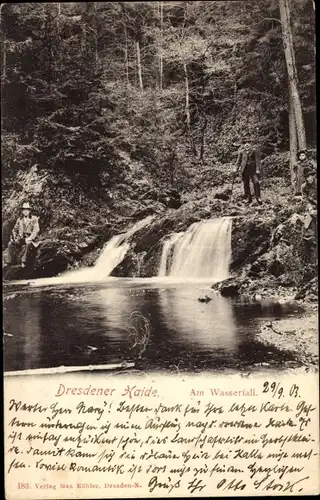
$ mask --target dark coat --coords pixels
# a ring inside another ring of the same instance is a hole
[[[18,218],[12,232],[14,238],[24,239],[28,237],[34,242],[36,241],[40,230],[39,226],[38,217],[34,216],[31,216],[27,218],[22,217]]]
[[[309,202],[312,206],[316,207],[317,205],[317,184],[315,180],[313,180],[315,181],[311,184],[306,183],[302,184],[301,191],[303,198]]]
[[[305,177],[306,177],[309,171],[314,172],[315,174],[316,168],[316,167],[314,163],[309,159],[305,159],[307,160],[300,161],[298,160],[293,166],[294,173],[295,172],[297,172],[299,167],[300,167],[301,171],[301,174]]]
[[[237,162],[237,166],[240,167],[241,174],[243,174],[247,166],[248,162],[248,157],[251,152],[250,150],[248,154],[246,150],[240,150],[238,155]],[[260,151],[256,149],[252,151],[254,155],[254,169],[253,173],[261,172],[261,158]]]

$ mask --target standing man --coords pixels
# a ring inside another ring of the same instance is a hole
[[[241,168],[242,179],[243,179],[245,197],[246,197],[249,204],[251,204],[252,200],[250,185],[250,178],[253,184],[255,197],[257,201],[261,206],[262,203],[261,198],[259,177],[260,173],[261,163],[260,156],[260,152],[256,148],[252,148],[248,142],[244,146],[239,152],[237,161],[237,165],[238,169]]]
[[[297,161],[293,167],[294,177],[294,189],[296,197],[301,197],[302,193],[301,189],[305,178],[305,171],[312,170],[313,166],[311,161],[307,157],[306,150],[300,150],[297,154]]]
[[[11,238],[8,245],[8,249],[7,264],[10,265],[15,263],[17,259],[17,253],[21,251],[21,267],[26,267],[29,261],[30,257],[34,250],[38,246],[37,237],[40,230],[37,216],[31,215],[31,207],[29,203],[23,203],[21,210],[22,212],[22,216],[18,218],[12,231]]]

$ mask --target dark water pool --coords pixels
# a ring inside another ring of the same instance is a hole
[[[119,279],[104,284],[34,288],[14,288],[4,294],[4,330],[7,334],[4,338],[4,367],[6,371],[53,367],[120,363],[124,361],[134,362],[136,368],[146,371],[186,371],[219,370],[225,368],[244,369],[260,363],[266,363],[280,367],[291,361],[290,355],[265,346],[257,341],[257,331],[262,320],[266,318],[274,319],[300,313],[296,306],[283,306],[276,304],[239,302],[226,299],[213,293],[206,285],[194,284],[174,285]],[[213,299],[207,303],[198,302],[198,298],[207,295]]]

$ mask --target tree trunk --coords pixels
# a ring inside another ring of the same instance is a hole
[[[237,76],[235,76],[234,85],[233,105],[233,117],[234,121],[236,119],[237,101],[237,93],[238,89],[237,82]]]
[[[124,12],[124,31],[125,41],[124,56],[125,72],[127,87],[129,87],[129,69],[128,50],[128,40],[126,22],[126,6],[124,2],[123,6]]]
[[[186,120],[188,131],[190,131],[191,127],[190,113],[189,94],[189,81],[187,67],[186,63],[184,63],[183,66],[185,78],[185,106]]]
[[[207,118],[208,117],[204,116],[204,121],[203,125],[201,129],[201,138],[200,149],[200,153],[199,158],[202,163],[204,159],[205,138],[205,134],[207,126]]]
[[[2,31],[2,36],[1,34],[2,42],[2,66],[1,64],[2,69],[1,73],[1,77],[4,78],[6,77],[6,69],[7,53],[6,42],[5,33],[3,29]],[[0,26],[2,23],[2,9],[4,4],[2,3],[0,6]]]
[[[93,6],[92,7],[93,14],[92,27],[94,31],[94,47],[95,61],[96,65],[97,65],[99,61],[98,48],[98,38],[97,19],[96,7],[97,8],[96,2],[92,2]]]
[[[91,34],[92,32],[93,46],[93,52],[92,49],[92,44],[90,48],[91,48],[90,52],[93,53],[95,64],[97,65],[99,60],[98,51],[98,42],[97,21],[96,6],[96,2],[86,2],[86,19],[87,25],[90,29]],[[86,38],[86,44],[87,42],[87,36]]]
[[[6,42],[7,41],[3,40],[2,45],[2,76],[5,80],[6,76]]]
[[[184,73],[185,79],[185,108],[186,122],[187,132],[189,137],[192,150],[195,157],[197,153],[196,150],[191,131],[191,124],[190,109],[189,88],[189,79],[187,65],[184,61],[183,66]]]
[[[139,85],[141,91],[143,91],[143,87],[142,70],[141,63],[140,46],[139,41],[136,41],[136,45],[137,63],[137,69]]]
[[[297,136],[296,123],[294,113],[292,98],[290,90],[290,86],[288,91],[289,97],[289,133],[290,155],[290,167],[291,185],[295,188],[296,173],[294,171],[294,165],[296,164],[297,160],[298,145]]]
[[[291,97],[296,126],[299,149],[306,149],[306,137],[301,103],[298,88],[298,82],[293,45],[292,34],[290,24],[290,15],[289,0],[279,0],[280,14],[283,38],[283,43],[288,75]]]
[[[160,42],[159,61],[159,87],[161,91],[163,87],[163,58],[162,54],[163,34],[163,1],[159,1],[159,7],[160,27],[160,39],[159,44]]]
[[[172,152],[169,159],[169,163],[170,181],[170,186],[173,187],[175,182],[176,164],[177,159],[176,158],[175,152]]]

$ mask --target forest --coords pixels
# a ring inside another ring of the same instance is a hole
[[[293,198],[292,167],[299,149],[306,150],[314,162],[316,140],[314,3],[310,0],[195,1],[14,3],[1,4],[2,70],[1,76],[2,112],[3,249],[7,244],[12,226],[24,201],[29,201],[40,220],[42,241],[34,276],[52,276],[69,269],[93,264],[105,242],[149,214],[158,216],[145,237],[143,230],[135,244],[135,248],[114,272],[119,275],[152,275],[160,240],[173,230],[184,230],[194,221],[217,216],[235,216],[233,239],[241,242],[233,251],[233,269],[243,270],[270,251],[270,239],[276,227],[304,209],[300,201]],[[262,208],[244,206],[241,177],[234,174],[239,147],[249,139],[260,151],[262,158]],[[316,262],[297,245],[279,262],[279,251],[263,271],[263,280],[269,279],[270,269],[281,267],[273,276],[299,288],[314,277]],[[175,210],[166,205],[166,195],[173,189],[181,193],[182,207]],[[301,228],[290,225],[288,230],[293,243]]]

